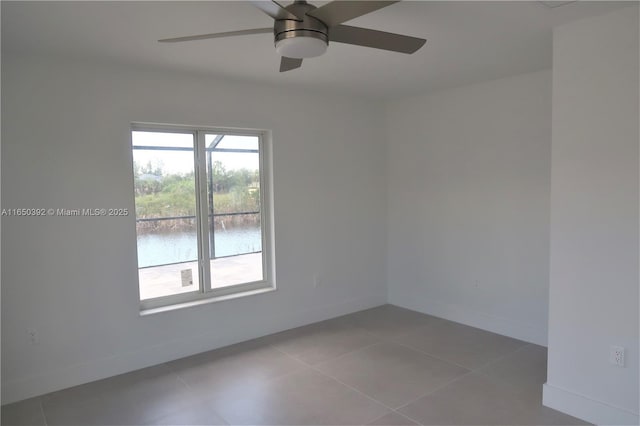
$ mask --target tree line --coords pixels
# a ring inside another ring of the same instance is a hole
[[[136,213],[137,219],[180,216],[195,216],[196,209],[195,198],[195,181],[194,172],[184,173],[166,173],[161,164],[154,164],[150,162],[146,164],[134,163],[134,182]],[[214,214],[225,213],[259,211],[260,207],[259,178],[259,170],[237,169],[227,170],[222,162],[216,161],[210,165],[208,173],[208,192],[213,194]],[[180,229],[194,226],[194,220],[174,220],[168,221],[138,222],[138,230],[153,229]],[[250,223],[260,219],[258,214],[253,216],[225,217],[224,222],[233,225]],[[216,218],[217,223],[224,226],[221,219]]]

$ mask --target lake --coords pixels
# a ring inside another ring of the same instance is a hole
[[[197,260],[198,249],[196,232],[161,232],[138,235],[137,241],[138,253],[138,266],[143,267]],[[220,257],[261,251],[261,232],[259,227],[237,227],[215,232],[215,251],[216,257]]]

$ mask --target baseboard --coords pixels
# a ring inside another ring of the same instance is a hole
[[[169,341],[155,346],[142,348],[136,351],[93,360],[80,364],[76,364],[48,373],[5,382],[2,383],[2,405],[41,395],[58,390],[121,374],[237,343],[285,330],[386,304],[386,294],[381,295],[348,300],[335,304],[308,309],[279,312],[268,318],[260,318],[256,325],[232,336],[219,336],[219,334],[205,334]]]
[[[587,397],[552,385],[548,383],[543,385],[543,405],[597,425],[636,425],[640,424],[640,418],[638,414],[621,408],[612,406],[606,403],[592,399]]]
[[[474,327],[517,339],[547,347],[547,331],[545,327],[537,327],[511,319],[471,310],[467,307],[430,300],[428,301],[421,300],[399,301],[391,297],[389,303],[402,307],[423,313]]]

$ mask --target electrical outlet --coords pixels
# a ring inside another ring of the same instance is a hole
[[[30,344],[34,345],[39,343],[39,338],[38,334],[36,330],[31,328],[28,328],[26,331],[28,338]]]
[[[618,346],[610,346],[610,355],[609,360],[611,364],[621,367],[625,367],[625,348]]]

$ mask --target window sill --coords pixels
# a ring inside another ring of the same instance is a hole
[[[140,316],[146,316],[155,314],[165,312],[189,308],[202,305],[224,301],[277,291],[275,287],[265,287],[267,288],[262,288],[233,293],[225,295],[221,295],[187,302],[173,304],[159,307],[144,309],[140,310]]]

